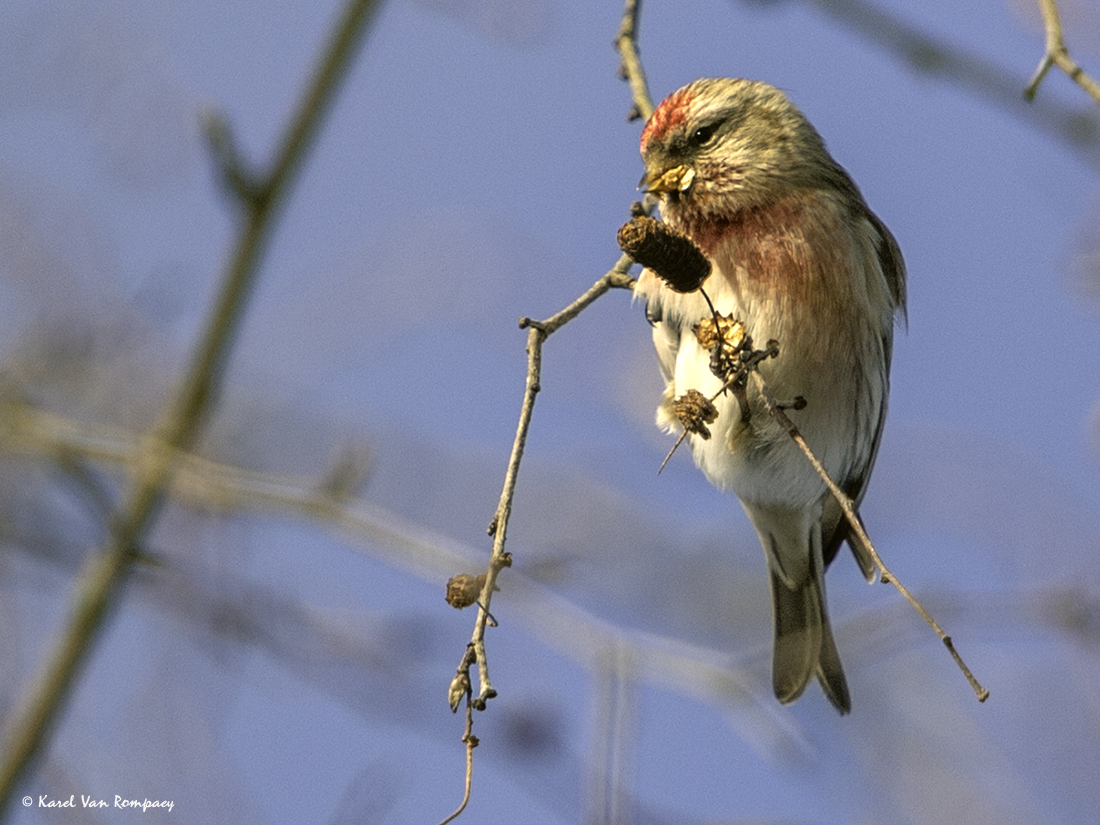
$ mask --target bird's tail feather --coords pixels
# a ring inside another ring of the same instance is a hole
[[[776,696],[783,703],[793,702],[802,694],[811,677],[816,677],[829,700],[843,715],[851,710],[850,696],[826,610],[822,572],[816,565],[811,565],[810,575],[791,589],[775,567],[770,568],[775,636],[773,659],[773,685]]]

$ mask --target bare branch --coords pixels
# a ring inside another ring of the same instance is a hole
[[[488,700],[498,695],[491,681],[485,644],[485,631],[487,626],[496,624],[490,611],[493,593],[498,590],[497,579],[501,571],[512,564],[511,554],[506,550],[507,532],[520,467],[537,395],[541,389],[542,347],[547,338],[612,288],[633,288],[634,279],[627,275],[634,261],[624,253],[612,268],[588,290],[569,305],[548,319],[537,321],[526,317],[520,318],[520,328],[528,330],[527,352],[528,366],[519,420],[499,502],[487,531],[493,539],[492,551],[477,604],[478,610],[470,642],[452,681],[450,701],[454,710],[455,680],[470,685],[468,670],[475,661],[478,669],[478,694],[467,696],[467,725],[463,740],[467,746],[466,793],[460,807],[443,822],[449,822],[462,813],[468,802],[472,777],[472,752],[478,741],[472,734],[472,709],[484,710]],[[636,51],[631,49],[633,67],[624,71],[631,77],[638,111],[652,111]],[[637,20],[638,0],[628,0],[624,27],[629,16],[630,26],[626,33],[621,30],[617,42],[632,46],[634,29]]]
[[[927,33],[876,3],[868,0],[801,0],[804,4],[811,6],[894,56],[914,71],[959,88],[997,106],[1038,129],[1055,137],[1077,151],[1094,166],[1100,164],[1100,120],[1094,112],[1081,110],[1052,98],[1040,98],[1029,104],[1020,94],[1020,80],[1014,71],[993,62],[982,54],[960,47]]]
[[[625,0],[622,20],[614,42],[615,47],[621,55],[620,76],[630,84],[633,104],[627,120],[648,119],[655,110],[640,57],[637,40],[637,32],[642,0]]]
[[[68,622],[17,704],[5,729],[0,758],[0,814],[6,808],[20,780],[39,753],[113,605],[118,599],[134,554],[159,515],[172,474],[174,457],[194,442],[216,400],[228,357],[239,328],[278,209],[288,192],[372,16],[379,0],[349,0],[278,148],[270,172],[259,182],[237,192],[246,212],[235,247],[222,278],[219,294],[177,393],[165,407],[155,428],[146,436],[121,506],[112,517],[106,547],[90,556],[76,580]],[[233,153],[227,139],[220,144],[220,160],[236,167],[224,169],[226,181],[241,178],[242,165]]]
[[[474,658],[473,646],[470,646],[452,683],[452,698],[451,703],[452,711],[456,711],[459,703],[465,698],[466,712],[466,727],[462,740],[466,747],[466,762],[464,795],[457,809],[451,814],[441,821],[439,825],[446,825],[462,814],[469,802],[472,787],[473,751],[478,745],[479,741],[472,731],[473,721],[473,708],[469,670]]]
[[[1053,64],[1059,68],[1091,96],[1096,102],[1100,104],[1100,85],[1079,66],[1070,56],[1064,41],[1059,12],[1055,0],[1037,0],[1044,20],[1046,36],[1045,52],[1031,80],[1025,89],[1024,96],[1029,101],[1033,100],[1042,81]]]
[[[505,550],[507,529],[512,507],[517,479],[537,394],[540,390],[542,347],[547,338],[612,288],[632,288],[634,280],[626,274],[633,262],[624,254],[613,268],[571,304],[546,320],[538,321],[525,317],[520,319],[520,327],[528,329],[528,366],[525,391],[516,433],[499,504],[488,529],[494,540],[492,553],[478,603],[478,613],[471,642],[477,657],[479,684],[479,691],[473,702],[475,709],[483,710],[487,700],[497,695],[491,683],[484,647],[484,632],[490,616],[489,610],[493,593],[497,589],[496,580],[501,570],[511,565],[511,555]]]
[[[248,469],[220,463],[187,452],[176,455],[169,491],[174,500],[205,511],[272,513],[313,521],[362,552],[427,581],[436,583],[451,571],[468,567],[482,555],[478,550],[356,496],[335,495],[312,477]],[[751,715],[752,738],[765,731],[790,746],[793,737],[779,708],[753,691],[754,675],[742,667],[744,660],[725,651],[696,646],[680,638],[633,631],[604,620],[519,572],[512,571],[507,582],[522,604],[515,614],[539,641],[570,661],[588,670],[614,650],[631,657],[637,679],[672,693]],[[0,450],[11,454],[50,458],[67,457],[125,469],[137,461],[141,452],[141,435],[124,429],[77,421],[18,403],[0,404]],[[466,687],[452,681],[454,708],[461,702]]]
[[[841,507],[854,537],[867,551],[878,569],[882,582],[893,584],[903,596],[932,628],[949,651],[970,684],[980,702],[984,702],[989,696],[989,691],[982,687],[956,650],[951,639],[922,605],[886,566],[874,547],[861,522],[852,501],[832,479],[794,424],[777,402],[759,372],[754,370],[752,375],[769,413],[786,431],[799,447],[827,486],[835,499]]]
[[[235,136],[229,123],[221,113],[213,110],[202,114],[201,119],[202,130],[211,156],[216,165],[222,185],[231,196],[242,206],[258,204],[262,185],[255,173],[250,169],[238,146]]]

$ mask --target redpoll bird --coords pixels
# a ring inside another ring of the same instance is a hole
[[[806,407],[787,412],[830,475],[857,504],[862,500],[875,459],[885,419],[894,322],[905,308],[905,267],[894,237],[869,208],[849,175],[830,157],[819,134],[782,92],[767,84],[739,79],[701,79],[668,96],[657,108],[642,132],[641,149],[647,171],[641,184],[659,199],[662,219],[691,238],[711,261],[712,270],[702,287],[718,312],[739,319],[757,345],[776,338],[780,354],[761,363],[758,371],[777,399],[805,398]],[[774,623],[773,687],[780,702],[794,702],[815,675],[832,704],[843,714],[851,709],[850,695],[826,612],[823,573],[850,532],[840,508],[796,444],[771,417],[750,381],[747,394],[724,392],[714,402],[718,415],[709,436],[689,434],[694,460],[715,487],[736,492],[763,545],[770,575]],[[635,290],[645,301],[660,365],[667,384],[656,418],[661,426],[681,428],[672,408],[676,399],[695,389],[710,399],[724,386],[692,328],[713,315],[702,294],[674,292],[650,270],[644,270]],[[874,567],[865,550],[849,542],[866,579],[874,580]]]

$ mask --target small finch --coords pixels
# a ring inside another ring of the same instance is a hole
[[[662,220],[694,240],[713,265],[702,287],[719,314],[733,316],[756,342],[778,340],[779,355],[761,362],[759,372],[777,399],[805,398],[805,408],[787,411],[832,478],[858,504],[864,495],[880,441],[886,412],[894,323],[905,311],[905,267],[895,238],[869,208],[848,173],[833,160],[816,130],[782,92],[767,84],[739,79],[700,79],[668,96],[653,113],[640,138],[646,172],[641,185],[659,199]],[[840,508],[796,444],[768,413],[751,381],[747,393],[722,392],[714,401],[719,416],[709,427],[712,437],[688,435],[695,462],[713,485],[737,494],[764,547],[770,577],[774,622],[773,687],[780,702],[794,702],[814,676],[841,714],[852,708],[849,691],[827,615],[823,574],[850,532]],[[657,423],[673,431],[681,427],[673,409],[677,399],[694,389],[710,399],[724,386],[693,328],[714,316],[701,292],[677,293],[647,268],[636,285],[636,294],[644,299],[666,388],[657,415]],[[867,581],[874,580],[874,566],[862,547],[849,543]]]

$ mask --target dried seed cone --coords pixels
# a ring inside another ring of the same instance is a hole
[[[666,224],[650,217],[641,216],[633,218],[619,229],[617,239],[621,249],[637,262],[652,270],[676,292],[686,293],[698,290],[711,272],[711,263],[691,239],[673,229]]]
[[[719,412],[712,402],[696,389],[689,389],[685,394],[674,400],[673,409],[677,418],[687,431],[701,436],[705,440],[711,438],[711,433],[707,425],[714,422],[718,418]]]
[[[452,577],[447,584],[446,601],[454,607],[460,609],[467,607],[475,603],[478,598],[485,583],[486,575],[482,574],[476,575],[463,573]]]

